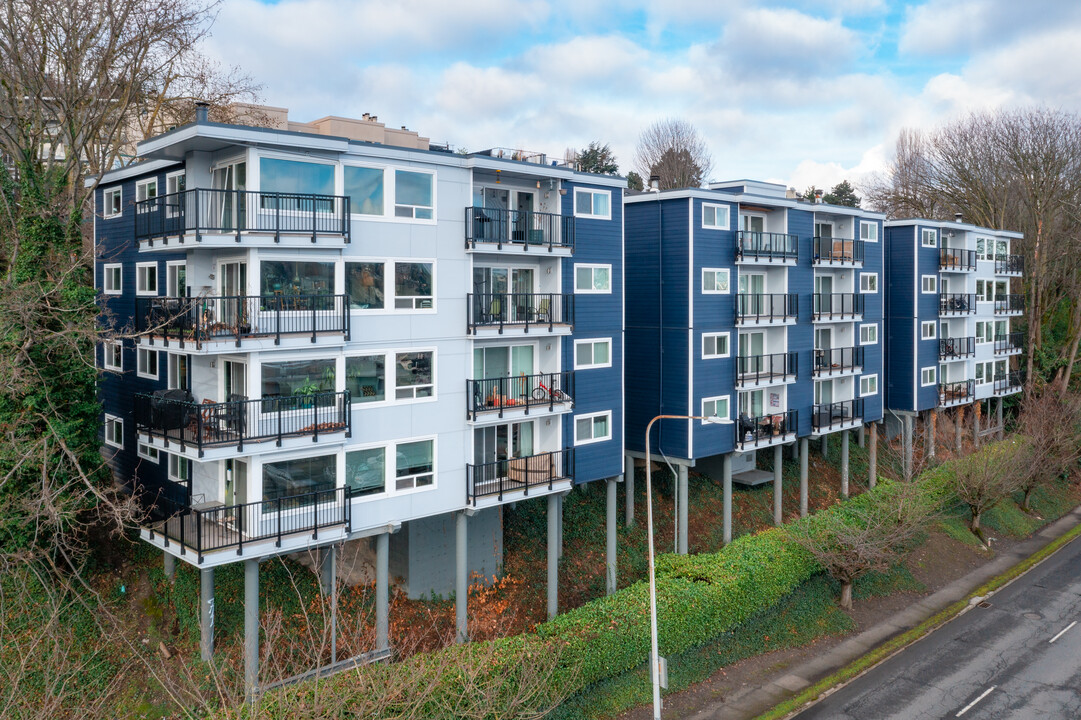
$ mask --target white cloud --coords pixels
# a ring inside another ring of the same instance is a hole
[[[962,55],[984,52],[1028,34],[1064,26],[1081,20],[1081,4],[1067,0],[930,0],[923,4],[906,9],[899,46],[900,52],[936,56]]]
[[[803,78],[812,75],[841,73],[856,56],[860,48],[860,41],[854,32],[845,27],[838,18],[826,20],[788,9],[774,9],[757,8],[739,13],[726,24],[716,50],[734,73],[763,74]]]

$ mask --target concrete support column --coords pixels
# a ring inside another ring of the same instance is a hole
[[[820,450],[821,454],[824,459],[828,459],[829,444],[828,441],[828,435],[822,435],[820,442]]]
[[[936,455],[937,435],[937,426],[938,410],[931,410],[926,413],[924,421],[926,438],[925,442],[926,446],[926,455],[929,459],[933,459]]]
[[[849,436],[849,430],[841,431],[841,495],[845,498],[849,498],[849,445],[850,441]]]
[[[782,488],[783,458],[783,446],[777,444],[774,448],[773,459],[774,524],[778,526],[783,525]]]
[[[560,514],[559,509],[561,497],[557,494],[550,494],[548,498],[547,514],[548,524],[547,571],[547,615],[550,620],[558,614],[558,526]]]
[[[866,427],[863,423],[858,427],[857,442],[858,447],[863,448],[865,447],[865,443]]]
[[[800,487],[800,517],[807,517],[809,506],[808,465],[809,443],[807,436],[799,439]]]
[[[962,450],[962,436],[964,416],[964,408],[960,406],[956,408],[955,425],[955,452],[960,453]]]
[[[459,511],[456,516],[455,530],[456,548],[456,568],[455,597],[456,625],[456,639],[458,643],[465,642],[468,638],[468,597],[467,526],[468,519],[465,511]]]
[[[678,477],[677,482],[678,502],[678,536],[677,545],[679,554],[687,555],[689,551],[688,533],[689,477],[688,467],[680,464],[677,468]]]
[[[616,591],[617,583],[617,549],[616,534],[617,512],[617,478],[609,478],[606,482],[606,534],[607,538],[606,547],[606,594],[611,595]]]
[[[337,546],[331,546],[323,550],[322,582],[324,594],[329,594],[331,599],[331,626],[330,630],[331,660],[332,664],[337,662],[337,609],[338,599],[337,576]]]
[[[258,686],[260,657],[259,652],[259,564],[258,559],[249,559],[244,561],[244,674],[246,695],[250,698]]]
[[[320,576],[320,584],[321,592],[325,595],[330,595],[333,590],[336,577],[336,546],[330,546],[322,549],[321,553]]]
[[[635,471],[634,458],[628,454],[625,458],[625,470],[624,474],[625,494],[625,524],[628,528],[634,525],[634,497]]]
[[[381,651],[389,648],[389,538],[390,533],[380,533],[376,538],[376,650]]]
[[[981,415],[982,415],[982,401],[978,401],[973,404],[973,433],[974,447],[978,448],[980,445]]]
[[[998,429],[997,437],[1000,440],[1004,439],[1004,424],[1003,401],[1003,397],[998,397],[996,405],[996,425]]]
[[[563,533],[563,507],[562,496],[559,496],[559,501],[557,504],[557,523],[556,527],[557,531],[557,538],[558,560],[562,560],[564,552]],[[584,485],[581,491],[586,491],[590,485]]]
[[[913,424],[913,416],[907,414],[903,416],[903,475],[906,480],[912,478],[913,466]]]
[[[205,662],[209,662],[212,658],[214,650],[214,635],[215,613],[214,590],[214,568],[205,568],[200,570],[200,649],[201,659]]]
[[[723,524],[723,541],[725,545],[732,541],[732,458],[730,453],[723,455],[722,464],[723,506],[722,518]]]
[[[875,488],[877,481],[877,457],[878,435],[878,429],[873,423],[870,430],[869,451],[869,488]]]
[[[167,552],[163,552],[164,566],[163,568],[165,577],[171,582],[175,579],[175,566],[176,560],[174,556]]]

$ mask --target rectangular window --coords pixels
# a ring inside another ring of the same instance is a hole
[[[124,443],[123,420],[116,416],[105,414],[105,444],[112,447],[123,449]]]
[[[990,280],[982,280],[978,279],[976,282],[976,300],[979,302],[990,302],[994,301],[996,292],[995,282]]]
[[[729,269],[723,268],[704,268],[702,272],[702,292],[705,294],[727,294],[730,290],[730,273]]]
[[[430,486],[434,484],[434,440],[424,440],[415,442],[399,443],[396,447],[396,456],[395,489],[400,491]]]
[[[181,297],[187,295],[186,276],[186,263],[182,261],[169,261],[166,266],[167,272],[167,284],[166,293],[168,297]]]
[[[313,194],[329,196],[334,195],[335,185],[335,165],[326,163],[318,163],[262,157],[259,164],[260,176],[260,190],[264,193]],[[311,201],[300,198],[285,200],[284,198],[280,209],[285,210],[312,211]],[[273,198],[263,197],[264,207],[271,208],[275,207]],[[332,209],[327,205],[326,210]]]
[[[157,463],[159,462],[160,458],[159,450],[149,445],[142,443],[138,443],[137,448],[137,453],[138,457]]]
[[[156,262],[154,263],[141,263],[136,265],[136,295],[158,295],[158,266]]]
[[[336,363],[334,359],[326,358],[305,360],[264,362],[261,367],[262,382],[261,397],[265,399],[303,396],[324,395],[321,402],[325,404],[333,404],[333,397],[329,394],[335,391],[335,377]],[[296,409],[295,405],[283,405],[281,409]]]
[[[705,398],[702,401],[701,415],[706,418],[718,417],[724,419],[730,419],[730,400],[729,396],[721,396],[717,397]],[[701,420],[702,425],[709,424],[707,420]]]
[[[186,191],[186,175],[184,171],[170,173],[166,177],[166,194],[170,195]]]
[[[102,211],[103,217],[107,219],[122,215],[122,187],[117,187],[103,191],[103,206]]]
[[[994,364],[992,360],[987,362],[977,362],[975,365],[975,380],[976,384],[987,384],[992,382],[993,376]]]
[[[118,295],[122,293],[122,265],[118,264],[108,264],[103,266],[103,293],[107,295]]]
[[[993,324],[989,321],[976,321],[976,343],[983,344],[989,343],[993,341]]]
[[[728,206],[703,203],[702,208],[702,227],[721,230],[728,230],[730,226],[730,210]]]
[[[434,291],[433,287],[434,263],[395,262],[395,309],[434,309]]]
[[[334,293],[334,264],[330,262],[320,262],[281,260],[261,260],[260,265],[260,287],[262,296],[297,296],[330,295]]]
[[[576,217],[599,219],[607,220],[611,218],[611,191],[605,191],[581,189],[575,189],[574,202],[574,213]]]
[[[189,389],[188,374],[188,360],[187,355],[170,353],[168,356],[168,385],[169,389],[180,389],[185,390]]]
[[[729,333],[703,333],[702,338],[702,355],[703,359],[722,358],[728,357],[730,353],[729,346]]]
[[[399,217],[430,220],[434,218],[434,175],[430,173],[400,170],[395,170],[395,216]]]
[[[188,482],[191,476],[190,469],[190,460],[173,454],[168,454],[168,475],[171,480],[184,483]]]
[[[860,327],[860,345],[873,345],[878,343],[878,324],[862,324]]]
[[[866,242],[878,242],[878,223],[874,222],[860,221],[860,238]]]
[[[932,294],[937,293],[937,288],[938,286],[937,281],[938,279],[936,275],[925,275],[921,277],[921,292],[925,294]]]
[[[159,376],[158,362],[160,356],[158,351],[140,347],[137,350],[137,376],[157,380]]]
[[[385,308],[385,264],[381,262],[346,262],[345,267],[345,274],[346,292],[349,297],[350,308],[360,310],[380,310]]]
[[[937,247],[937,230],[925,228],[921,230],[921,246],[931,248]]]
[[[860,293],[878,293],[878,273],[860,273]]]
[[[860,376],[860,396],[863,397],[877,394],[878,390],[878,374],[873,374],[871,375]]]
[[[610,280],[611,270],[611,265],[589,265],[575,264],[575,292],[583,294],[611,294],[611,284]]]
[[[103,344],[104,353],[103,368],[110,371],[123,372],[123,358],[122,345],[121,341],[105,341]]]
[[[139,202],[157,197],[157,178],[153,179],[141,180],[136,183],[136,201]]]
[[[384,185],[384,170],[380,168],[361,167],[345,165],[343,168],[344,194],[350,198],[350,211],[354,214],[382,216],[385,212]]]
[[[611,339],[592,339],[588,340],[575,340],[575,369],[587,369],[611,367]]]
[[[434,353],[431,351],[417,352],[397,353],[395,357],[395,398],[400,399],[412,399],[432,397],[434,393]]]
[[[992,259],[991,254],[993,251],[993,241],[982,237],[977,237],[975,241],[976,243],[976,256],[978,260],[988,260]]]
[[[275,501],[281,499],[280,503],[265,503],[263,512],[273,512],[280,508],[284,510],[313,504],[315,498],[310,494],[334,490],[336,486],[337,455],[325,455],[263,464],[263,501]],[[326,496],[323,501],[332,499]]]
[[[580,445],[603,441],[611,439],[611,411],[576,417],[575,423],[575,444]]]
[[[921,369],[921,385],[925,387],[936,384],[937,368],[933,367]]]
[[[931,340],[936,338],[937,323],[934,321],[927,321],[925,322],[921,322],[921,339],[926,340]]]
[[[386,447],[378,447],[347,452],[345,456],[345,485],[350,488],[353,497],[383,493],[386,489]]]
[[[382,354],[350,357],[345,358],[346,388],[350,393],[351,403],[374,403],[386,400],[385,375],[386,357]]]

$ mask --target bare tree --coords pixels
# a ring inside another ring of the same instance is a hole
[[[989,445],[966,457],[958,460],[952,465],[948,483],[951,490],[970,511],[969,528],[985,547],[990,547],[981,527],[983,515],[1008,496],[1023,488],[1026,467],[1033,459],[1028,446],[1023,438],[1013,438]]]
[[[1081,454],[1081,402],[1076,396],[1060,394],[1056,388],[1048,387],[1040,394],[1025,398],[1018,419],[1018,427],[1027,440],[1030,453],[1033,461],[1024,466],[1021,478],[1021,489],[1023,493],[1022,510],[1031,511],[1030,498],[1035,489],[1067,473],[1076,466]]]
[[[640,136],[636,150],[635,160],[636,168],[643,178],[658,177],[661,190],[701,186],[712,167],[712,160],[707,144],[692,124],[683,119],[669,118],[652,123]]]

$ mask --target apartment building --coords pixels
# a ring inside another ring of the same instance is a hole
[[[139,144],[140,163],[104,175],[96,195],[96,276],[107,325],[115,335],[100,346],[105,453],[118,479],[138,491],[152,509],[140,536],[165,552],[167,571],[178,558],[202,570],[204,656],[213,648],[213,567],[244,560],[249,592],[258,593],[258,559],[319,548],[329,573],[342,546],[370,560],[377,581],[378,651],[387,648],[387,577],[401,581],[411,596],[457,593],[459,632],[466,636],[465,586],[471,572],[493,577],[502,562],[503,506],[547,497],[551,548],[558,548],[562,498],[574,485],[620,477],[623,463],[623,179],[577,172],[537,154],[500,150],[463,154],[430,148],[414,133],[381,134],[373,119],[252,127],[211,123],[202,111],[196,121]],[[556,557],[550,557],[549,609],[555,613]]]
[[[687,552],[687,468],[723,477],[725,489],[724,537],[731,539],[731,482],[775,482],[775,519],[781,523],[779,458],[785,445],[807,457],[808,441],[840,432],[846,483],[849,433],[882,419],[882,237],[884,216],[860,209],[799,201],[781,185],[752,181],[713,183],[706,189],[689,189],[629,195],[625,200],[627,251],[633,261],[627,265],[626,342],[638,352],[626,369],[628,477],[633,458],[645,458],[645,431],[650,420],[660,414],[699,416],[695,419],[661,421],[652,435],[650,457],[678,465],[679,551]],[[776,474],[756,470],[756,454],[762,450],[774,453]],[[803,507],[806,511],[807,463],[802,462]]]

